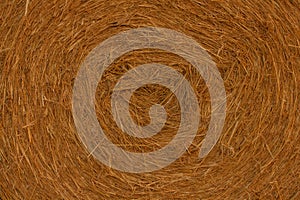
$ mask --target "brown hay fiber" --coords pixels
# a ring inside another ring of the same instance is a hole
[[[0,170],[0,199],[268,199],[300,199],[300,17],[300,0],[255,0],[251,1],[227,0],[202,1],[198,0],[155,1],[133,0],[92,1],[79,0],[71,1],[60,0],[54,1],[26,0],[22,1],[1,0],[0,5]],[[199,150],[209,124],[211,111],[209,94],[204,81],[191,64],[180,57],[171,53],[153,49],[145,49],[131,52],[119,58],[106,70],[97,87],[96,100],[96,108],[98,120],[109,139],[115,144],[129,151],[138,152],[150,152],[165,146],[174,136],[179,125],[180,119],[178,102],[170,90],[160,85],[147,85],[137,90],[131,98],[130,113],[135,122],[142,125],[148,124],[150,119],[148,113],[150,106],[154,103],[159,103],[165,106],[168,117],[167,123],[160,133],[151,138],[141,139],[129,136],[118,128],[112,117],[110,101],[111,92],[120,77],[130,69],[149,62],[158,62],[171,67],[184,75],[195,91],[201,111],[201,121],[197,135],[183,156],[170,165],[160,170],[147,173],[127,173],[110,168],[100,162],[89,153],[79,139],[72,115],[72,89],[79,67],[90,51],[103,41],[113,35],[129,29],[146,26],[161,27],[172,29],[190,36],[206,49],[216,64],[224,81],[227,98],[227,110],[225,124],[221,136],[213,150],[203,159],[198,158]]]

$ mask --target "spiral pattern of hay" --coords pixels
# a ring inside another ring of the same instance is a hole
[[[35,0],[13,1],[5,0],[0,2],[0,98],[1,102],[0,123],[0,199],[300,199],[300,21],[300,0],[252,1],[227,0],[223,1],[178,0],[150,1],[135,0],[89,1],[39,1]],[[131,115],[138,124],[149,124],[148,111],[140,108],[149,108],[152,103],[160,103],[164,105],[169,117],[166,125],[160,133],[151,138],[139,139],[127,135],[118,129],[112,117],[110,106],[110,95],[113,87],[125,72],[141,64],[152,62],[158,62],[172,67],[185,76],[197,93],[201,114],[201,123],[196,137],[193,143],[183,156],[167,167],[150,173],[135,174],[121,172],[105,166],[88,153],[78,137],[72,115],[72,87],[80,65],[91,50],[104,40],[117,33],[134,28],[146,26],[163,27],[181,32],[193,38],[207,50],[216,64],[223,78],[227,95],[227,115],[221,138],[209,155],[202,159],[198,159],[199,148],[207,130],[211,112],[209,95],[204,81],[191,65],[182,58],[167,52],[148,49],[131,52],[116,60],[104,74],[97,88],[96,105],[98,120],[106,134],[114,143],[129,151],[140,152],[149,152],[160,148],[169,142],[178,128],[180,118],[178,114],[179,106],[173,94],[166,88],[159,85],[148,85],[137,90],[131,99]]]

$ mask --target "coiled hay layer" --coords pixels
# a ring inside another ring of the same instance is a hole
[[[300,199],[300,27],[300,0],[254,1],[214,1],[182,0],[146,1],[142,0],[82,1],[43,1],[39,0],[17,1],[4,0],[0,2],[0,136],[0,198],[5,199],[269,199]],[[227,97],[227,113],[223,132],[217,144],[205,158],[198,160],[199,150],[209,124],[211,111],[209,94],[202,78],[185,59],[168,52],[149,49],[130,52],[117,60],[105,72],[98,86],[96,96],[96,107],[98,120],[106,134],[111,141],[129,151],[140,152],[148,152],[156,150],[167,144],[175,134],[180,122],[179,106],[173,94],[166,88],[159,85],[148,85],[136,91],[131,99],[131,116],[139,124],[149,124],[148,108],[154,103],[163,103],[169,117],[165,127],[159,134],[149,139],[138,139],[122,133],[113,120],[110,107],[110,95],[119,78],[127,71],[141,64],[152,62],[158,62],[172,67],[184,75],[196,92],[201,112],[201,122],[197,135],[192,144],[183,156],[170,165],[160,170],[149,173],[135,174],[118,171],[104,165],[89,154],[79,139],[72,116],[72,88],[80,65],[91,50],[104,40],[115,34],[134,28],[148,26],[169,28],[183,33],[193,38],[206,49],[216,64],[224,81]]]

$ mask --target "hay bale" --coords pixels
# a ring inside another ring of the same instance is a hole
[[[0,96],[1,100],[0,129],[0,197],[4,199],[247,199],[300,199],[300,193],[300,139],[299,135],[300,129],[300,93],[299,89],[300,77],[300,2],[296,0],[276,1],[189,1],[185,0],[171,1],[100,1],[53,1],[45,2],[32,0],[30,1],[6,1],[0,3],[0,40]],[[174,96],[168,89],[158,85],[148,85],[136,91],[131,99],[131,115],[136,122],[143,125],[149,123],[148,112],[140,108],[149,108],[151,103],[163,103],[165,99],[170,100],[164,104],[169,117],[166,127],[154,137],[149,139],[138,139],[127,135],[118,128],[113,120],[110,108],[110,93],[118,79],[127,71],[143,63],[159,62],[172,67],[185,76],[195,90],[201,110],[201,123],[193,143],[183,156],[170,165],[160,170],[148,173],[125,173],[105,166],[86,151],[78,136],[72,116],[72,89],[79,67],[91,50],[104,40],[115,34],[134,28],[147,26],[163,27],[178,31],[192,37],[207,50],[217,65],[223,79],[227,95],[227,115],[221,138],[211,152],[204,159],[198,160],[199,150],[209,124],[211,110],[209,93],[203,80],[190,64],[183,59],[171,53],[148,49],[128,53],[117,60],[106,70],[97,88],[96,99],[96,108],[98,120],[106,134],[113,142],[129,151],[140,152],[150,152],[165,146],[172,138],[180,120],[178,105]]]

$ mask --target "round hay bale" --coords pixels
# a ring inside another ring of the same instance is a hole
[[[300,2],[296,0],[272,1],[200,1],[196,0],[160,1],[123,0],[101,1],[56,1],[18,0],[0,2],[0,96],[1,100],[0,125],[0,199],[300,199],[300,31]],[[226,117],[221,135],[217,143],[205,157],[199,158],[200,149],[209,127],[213,112],[208,85],[192,64],[180,56],[163,50],[148,48],[129,52],[116,59],[103,73],[95,93],[95,106],[97,119],[107,137],[115,145],[129,152],[144,153],[156,151],[166,146],[175,136],[180,124],[180,105],[173,92],[167,87],[157,84],[148,84],[137,89],[130,98],[129,111],[134,122],[144,126],[150,123],[149,110],[154,103],[164,105],[167,118],[165,125],[159,133],[150,138],[139,138],[127,134],[120,129],[114,119],[111,104],[112,91],[120,78],[130,70],[147,63],[160,63],[170,67],[184,76],[195,92],[200,110],[200,121],[196,136],[181,157],[161,169],[143,173],[133,173],[121,171],[108,166],[99,161],[81,140],[73,118],[72,107],[73,86],[81,66],[90,52],[102,42],[114,35],[140,27],[161,27],[179,32],[192,38],[206,50],[216,65],[224,82],[226,93]]]

